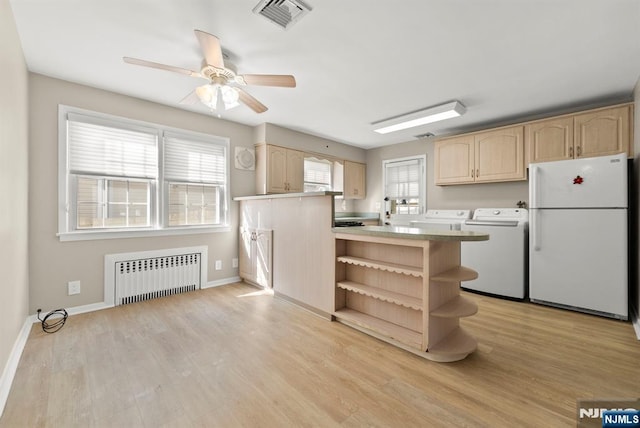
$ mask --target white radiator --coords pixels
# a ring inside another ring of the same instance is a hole
[[[206,281],[207,247],[176,249],[134,253],[105,255],[105,303],[117,306],[200,289],[202,281]]]

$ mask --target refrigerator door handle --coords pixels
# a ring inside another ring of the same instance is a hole
[[[530,190],[529,199],[531,209],[530,214],[532,217],[530,221],[530,234],[532,238],[532,244],[534,251],[539,251],[541,246],[539,232],[540,225],[539,218],[539,205],[538,184],[540,172],[538,166],[532,165],[530,168]]]
[[[533,209],[530,211],[533,218],[532,217],[530,224],[530,232],[532,236],[532,243],[534,251],[540,251],[541,247],[539,232],[540,225],[539,216],[539,209]]]
[[[538,177],[539,171],[537,165],[532,165],[530,168],[530,181],[531,179],[530,188],[530,193],[529,198],[530,196],[529,206],[532,208],[538,208]]]

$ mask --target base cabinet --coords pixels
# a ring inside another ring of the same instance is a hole
[[[476,349],[476,341],[459,326],[459,318],[473,315],[478,311],[475,302],[460,295],[460,282],[477,278],[477,272],[460,266],[460,241],[430,241],[404,240],[392,238],[360,239],[356,236],[345,233],[336,233],[336,252],[335,319],[341,322],[428,359],[441,362],[457,361],[464,358]]]
[[[266,288],[272,288],[272,230],[251,228],[240,228],[240,242],[239,273],[241,278],[256,285]]]

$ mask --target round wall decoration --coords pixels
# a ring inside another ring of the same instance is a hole
[[[235,168],[243,170],[255,170],[255,153],[254,149],[250,148],[242,147],[235,147]]]

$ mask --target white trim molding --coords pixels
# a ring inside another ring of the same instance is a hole
[[[2,416],[9,394],[13,380],[15,376],[22,353],[24,349],[33,324],[31,317],[27,317],[9,355],[9,358],[0,378],[0,417]]]
[[[243,280],[238,276],[234,277],[232,277],[220,279],[221,280],[210,281],[205,284],[203,284],[201,288],[204,289],[216,287],[230,284],[238,282],[240,282]]]

